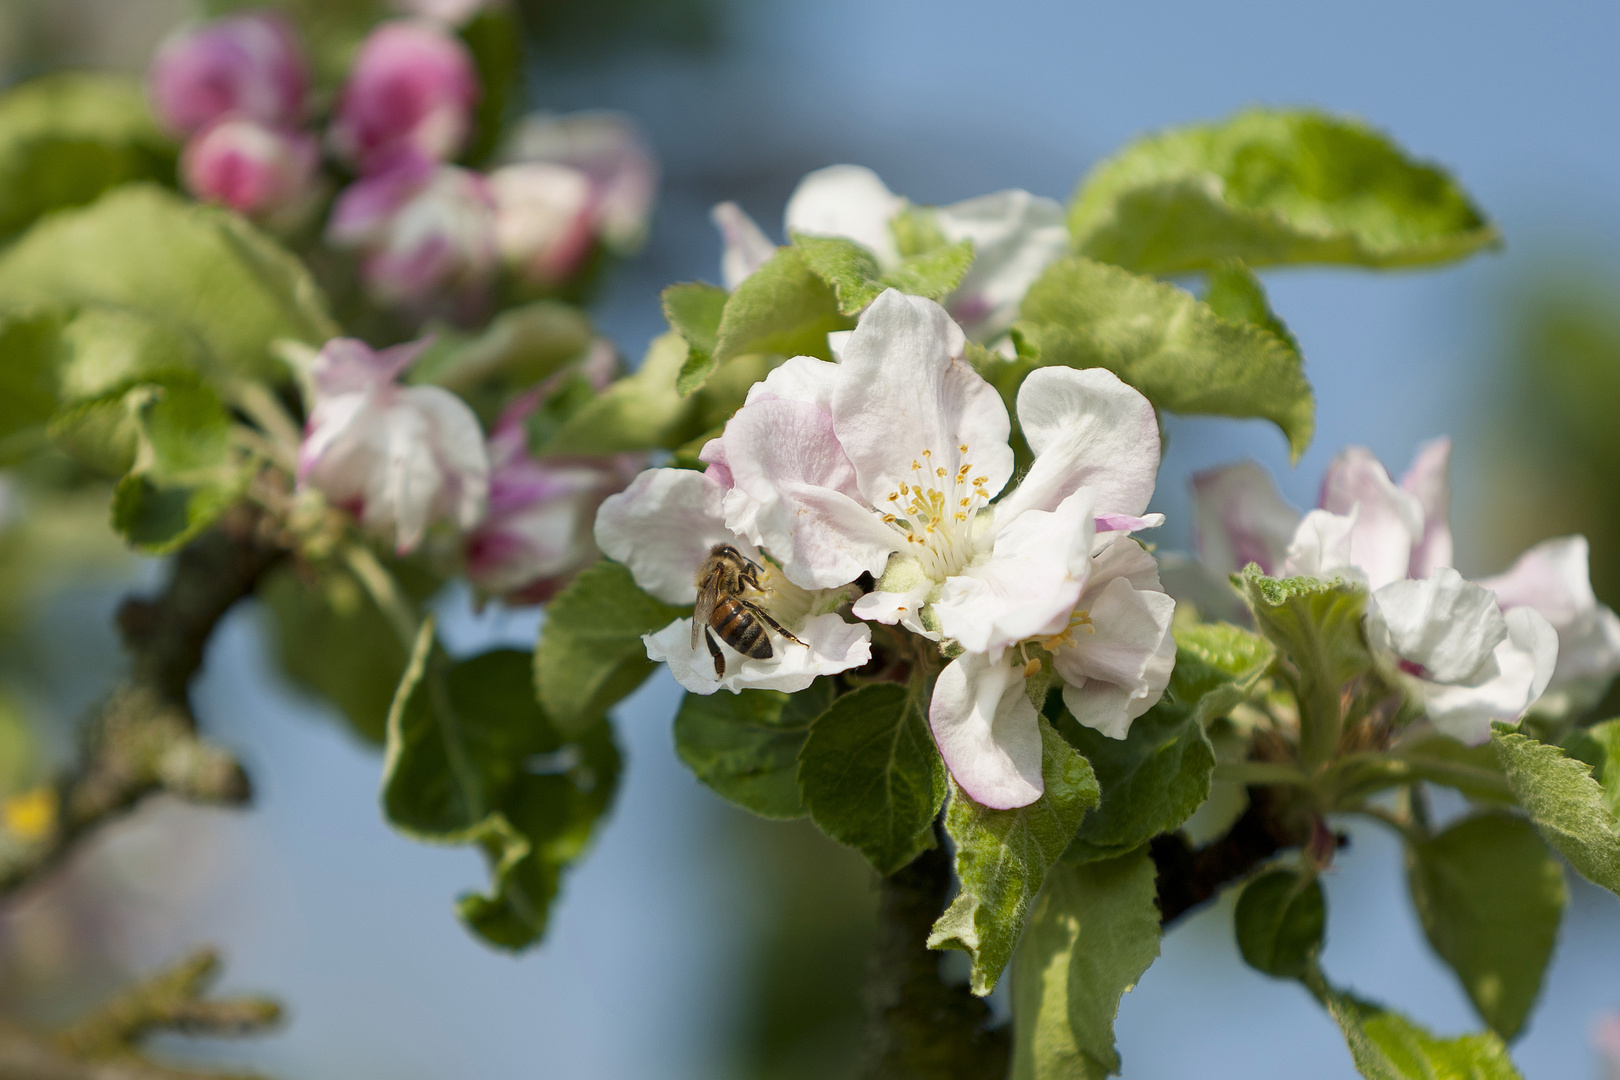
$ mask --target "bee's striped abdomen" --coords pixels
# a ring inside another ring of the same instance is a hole
[[[756,659],[767,659],[773,655],[772,647],[763,625],[745,604],[733,598],[728,598],[716,605],[710,623],[713,630],[724,642],[740,653]]]

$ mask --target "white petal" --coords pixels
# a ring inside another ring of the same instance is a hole
[[[1422,510],[1424,527],[1412,551],[1409,576],[1416,578],[1427,577],[1436,567],[1453,565],[1453,542],[1449,522],[1449,461],[1451,445],[1449,438],[1440,438],[1422,444],[1410,468],[1401,480],[1401,488],[1416,497]]]
[[[1023,190],[1006,190],[937,209],[934,220],[946,239],[952,242],[967,240],[974,244],[974,260],[963,280],[945,303],[973,340],[988,341],[1008,331],[1030,286],[1047,266],[1067,253],[1070,239],[1062,206],[1053,199],[1034,196]]]
[[[970,652],[987,652],[998,657],[1001,650],[1022,639],[1058,633],[1065,627],[1087,581],[1094,524],[1092,491],[1083,488],[1067,498],[1055,511],[1029,510],[997,533],[990,556],[969,566],[960,574],[946,579],[941,595],[931,606],[943,635],[956,640]]]
[[[642,636],[650,659],[668,663],[673,675],[686,690],[705,696],[723,689],[735,693],[745,689],[769,689],[792,694],[808,687],[818,677],[858,667],[870,660],[870,628],[862,624],[845,622],[838,614],[822,614],[790,629],[806,644],[796,644],[771,631],[772,657],[760,660],[740,654],[723,642],[718,643],[726,662],[726,675],[716,680],[713,659],[703,641],[693,650],[690,618],[681,618],[655,633]]]
[[[963,358],[966,342],[962,332],[938,304],[889,289],[868,306],[845,347],[833,403],[834,429],[856,471],[859,488],[871,505],[883,506],[900,484],[918,481],[912,465],[944,470],[947,478],[955,477],[960,466],[969,464],[971,477],[984,477],[984,487],[993,497],[1011,476],[1010,420],[1001,397]]]
[[[1351,560],[1364,573],[1373,589],[1408,577],[1414,547],[1424,534],[1424,513],[1418,497],[1397,487],[1381,464],[1367,448],[1351,447],[1342,452],[1329,466],[1323,482],[1320,508],[1344,516],[1359,508],[1351,540]]]
[[[1283,559],[1281,570],[1284,576],[1304,576],[1327,580],[1345,577],[1359,578],[1361,574],[1352,557],[1354,532],[1357,521],[1358,509],[1353,507],[1350,514],[1341,516],[1325,510],[1313,510],[1301,520]]]
[[[750,387],[746,399],[749,404],[760,399],[773,397],[810,403],[830,414],[833,407],[833,398],[840,371],[838,364],[806,356],[791,357],[767,374],[766,378]]]
[[[1464,742],[1479,744],[1489,738],[1492,720],[1512,721],[1520,717],[1545,689],[1557,661],[1557,634],[1543,617],[1528,608],[1517,608],[1507,613],[1508,636],[1494,648],[1491,658],[1473,680],[1457,685],[1446,685],[1436,681],[1418,680],[1430,721],[1441,731]]]
[[[1425,677],[1439,683],[1469,683],[1509,634],[1510,630],[1490,590],[1466,581],[1452,568],[1440,568],[1429,579],[1396,581],[1374,591],[1369,604],[1369,637],[1404,661],[1421,666]]]
[[[868,248],[883,266],[893,266],[901,260],[889,223],[904,205],[905,200],[891,192],[877,175],[869,169],[852,165],[834,165],[808,174],[800,182],[785,207],[785,230],[790,237],[795,233],[848,238]]]
[[[827,335],[828,347],[835,361],[841,362],[843,358],[843,351],[853,331],[848,329],[838,331],[829,331]]]
[[[704,474],[684,469],[652,469],[640,473],[626,490],[605,500],[596,517],[595,536],[598,547],[608,556],[629,568],[638,586],[668,604],[693,604],[696,599],[695,573],[716,544],[735,544],[744,555],[758,562],[758,553],[726,527],[722,510],[723,488]]]
[[[1153,706],[1162,696],[1174,666],[1176,648],[1171,629],[1176,603],[1162,591],[1136,589],[1127,577],[1117,576],[1095,595],[1089,590],[1082,602],[1089,614],[1091,624],[1074,627],[1071,642],[1059,646],[1053,654],[1054,671],[1065,681],[1064,700],[1078,720],[1110,737],[1125,739],[1132,721]]]
[[[1598,607],[1589,579],[1589,546],[1585,536],[1575,535],[1541,542],[1524,552],[1506,573],[1483,580],[1480,584],[1493,591],[1504,608],[1527,606],[1539,611],[1556,629],[1570,624]]]
[[[852,613],[858,618],[890,625],[899,624],[915,633],[937,641],[940,633],[926,629],[921,620],[921,611],[940,584],[925,574],[915,558],[896,554],[891,557],[874,590],[856,600],[852,606]]]
[[[934,738],[954,779],[972,799],[990,808],[1007,809],[1033,804],[1045,790],[1041,767],[1042,748],[1037,713],[1025,692],[1025,681],[1019,669],[1007,663],[993,663],[982,654],[968,653],[950,662],[937,678],[928,713]]]
[[[1139,516],[1145,511],[1153,492],[1160,456],[1160,436],[1153,407],[1141,394],[1102,368],[1079,370],[1057,366],[1040,368],[1028,374],[1018,392],[1017,407],[1021,428],[1036,458],[1029,472],[998,507],[998,520],[1009,520],[1030,508],[1050,510],[1080,486],[1096,491],[1096,512]]]
[[[724,286],[728,291],[733,291],[745,280],[774,256],[777,247],[740,207],[729,201],[715,205],[711,211],[711,219],[721,233],[722,239],[721,275]]]
[[[1253,561],[1268,575],[1278,575],[1301,518],[1300,513],[1284,501],[1269,474],[1256,462],[1246,461],[1195,474],[1192,481],[1196,511],[1197,547],[1201,561],[1218,574],[1238,573]]]
[[[483,517],[489,482],[490,464],[481,426],[471,408],[456,394],[437,386],[413,386],[398,391],[401,402],[423,413],[431,423],[437,460],[446,474],[447,492],[451,500],[441,511],[465,531],[474,528]]]

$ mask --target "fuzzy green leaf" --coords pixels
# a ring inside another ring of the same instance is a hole
[[[1563,854],[1577,871],[1591,881],[1620,895],[1620,830],[1603,786],[1592,778],[1590,765],[1567,757],[1559,747],[1544,744],[1519,733],[1498,729],[1491,737],[1515,797],[1551,845]]]
[[[35,428],[42,428],[57,410],[59,337],[62,321],[59,315],[49,312],[14,314],[0,317],[0,462],[4,462],[6,443]]]
[[[799,818],[808,813],[798,783],[798,756],[809,734],[811,723],[832,704],[834,691],[830,680],[818,679],[810,688],[792,695],[766,690],[746,690],[738,694],[686,695],[674,725],[677,752],[694,774],[717,794],[763,817],[777,819]]]
[[[884,271],[869,250],[859,244],[843,238],[795,235],[794,245],[812,271],[834,289],[840,313],[847,316],[856,316],[886,289],[892,287],[909,294],[941,300],[959,285],[973,261],[973,248],[970,242],[936,246],[905,258],[892,270]]]
[[[1080,867],[1061,864],[1052,867],[1012,964],[1013,1046],[1011,1080],[1100,1080],[1119,1071],[1121,1064],[1112,1029],[1122,995],[1130,990],[1159,954],[1161,932],[1155,885],[1155,865],[1144,851]]]
[[[946,793],[946,772],[928,730],[926,690],[887,683],[867,686],[840,697],[814,720],[799,755],[798,780],[805,805],[816,824],[833,839],[860,850],[881,874],[891,874],[934,845],[932,824]]]
[[[1234,917],[1236,938],[1243,958],[1252,967],[1275,978],[1299,978],[1309,971],[1322,947],[1326,916],[1323,892],[1316,876],[1281,868],[1268,871],[1248,882],[1238,900]]]
[[[674,448],[701,429],[695,420],[696,402],[680,395],[675,385],[688,355],[688,346],[678,334],[670,331],[653,340],[640,367],[573,412],[541,449],[544,455],[604,455],[657,448]]]
[[[1409,846],[1407,854],[1408,880],[1413,899],[1432,947],[1456,973],[1483,1020],[1507,1041],[1520,1032],[1534,1003],[1553,948],[1567,895],[1562,869],[1528,820],[1503,814],[1485,814],[1466,819],[1422,843]]]
[[[716,354],[721,319],[729,294],[723,289],[701,282],[670,284],[661,295],[662,309],[669,326],[684,339],[688,346],[688,356],[677,379],[676,389],[683,396],[690,395],[703,386],[720,364]]]
[[[1497,233],[1456,182],[1438,168],[1414,160],[1381,133],[1357,121],[1308,110],[1251,109],[1222,122],[1174,129],[1137,141],[1096,167],[1077,189],[1068,214],[1077,252],[1142,272],[1165,275],[1207,268],[1234,257],[1253,265],[1328,263],[1384,267],[1428,265],[1464,257],[1497,242]]]
[[[1083,257],[1071,256],[1051,264],[1025,295],[1015,333],[1040,364],[1107,368],[1141,392],[1157,407],[1174,413],[1267,419],[1284,432],[1296,461],[1310,443],[1314,430],[1314,399],[1296,348],[1264,326],[1242,319],[1228,319],[1181,288]]]
[[[621,761],[606,720],[599,720],[571,739],[560,734],[531,694],[529,657],[519,651],[499,650],[454,663],[434,645],[431,619],[424,627],[389,715],[381,798],[388,821],[405,834],[430,843],[477,844],[485,853],[493,874],[493,894],[462,896],[457,910],[468,926],[490,944],[509,949],[524,948],[541,938],[562,871],[583,852],[599,820],[611,805]]]
[[[971,984],[974,994],[989,995],[1017,945],[1049,869],[1063,853],[1087,811],[1097,806],[1100,794],[1097,778],[1089,764],[1041,717],[1039,721],[1042,737],[1044,794],[1032,805],[1012,810],[991,810],[973,801],[952,779],[945,825],[955,845],[955,869],[962,888],[953,902],[935,923],[928,939],[928,947],[961,949],[972,956]]]
[[[1210,268],[1206,274],[1208,285],[1203,300],[1215,314],[1228,321],[1252,324],[1268,331],[1284,343],[1297,355],[1302,355],[1298,340],[1287,326],[1272,309],[1260,279],[1245,263],[1235,259],[1227,259]]]
[[[583,731],[614,704],[635,690],[655,670],[640,636],[661,629],[685,613],[685,609],[664,604],[639,589],[626,567],[603,560],[579,574],[548,606],[535,657],[535,677],[539,699],[556,727],[565,734]]]
[[[1358,1072],[1368,1080],[1522,1080],[1499,1036],[1487,1031],[1444,1040],[1397,1013],[1329,989],[1322,992],[1327,1009],[1343,1033]]]
[[[574,306],[555,300],[539,300],[503,311],[478,335],[461,335],[441,330],[438,340],[408,369],[407,376],[413,383],[435,383],[476,401],[487,392],[502,403],[511,395],[548,379],[566,366],[582,359],[597,338],[589,318]]]
[[[719,326],[715,355],[719,363],[747,353],[814,356],[831,360],[826,338],[827,332],[852,328],[855,320],[841,313],[836,293],[810,266],[798,247],[780,247],[771,259],[741,283],[726,304]]]

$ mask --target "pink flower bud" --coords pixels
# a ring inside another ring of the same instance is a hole
[[[491,468],[488,516],[478,530],[467,538],[467,577],[480,591],[519,602],[543,602],[555,594],[574,574],[599,558],[592,531],[597,509],[607,497],[624,489],[646,463],[644,455],[537,460],[529,455],[524,422],[539,404],[545,392],[543,386],[522,397],[504,412],[488,442]]]
[[[450,26],[459,26],[467,22],[480,11],[491,6],[491,0],[394,0],[393,7],[402,13],[435,20]]]
[[[366,288],[381,302],[402,306],[422,306],[447,293],[466,294],[479,291],[492,277],[497,259],[494,228],[494,204],[484,177],[461,168],[410,161],[387,173],[356,182],[340,195],[327,228],[327,239],[336,247],[358,249],[363,255],[361,271]]]
[[[489,464],[478,420],[461,398],[438,386],[399,386],[396,378],[426,348],[427,340],[376,351],[357,339],[333,339],[321,350],[312,367],[313,396],[297,471],[300,486],[320,490],[331,504],[350,510],[369,530],[391,536],[401,555],[415,549],[432,522],[445,519],[463,531],[473,528],[482,518],[489,489]]]
[[[593,241],[595,194],[588,175],[573,167],[546,163],[531,163],[503,167],[490,175],[489,184],[496,205],[495,234],[502,259],[523,278],[540,286],[552,286],[560,283],[577,271],[589,254]]]
[[[548,163],[576,168],[589,179],[592,191],[591,232],[616,254],[631,254],[644,242],[659,179],[659,164],[637,125],[627,117],[609,112],[582,112],[564,116],[534,115],[525,119],[515,135],[507,160],[513,163]]]
[[[361,45],[344,88],[330,132],[336,152],[368,175],[396,167],[403,158],[414,155],[438,161],[450,160],[461,149],[470,132],[479,85],[473,58],[464,43],[441,27],[425,20],[397,20],[377,26]]]
[[[191,134],[226,114],[238,114],[273,125],[292,126],[303,120],[309,81],[308,67],[294,29],[280,16],[266,11],[227,18],[176,32],[160,46],[149,69],[148,88],[153,107],[160,120],[177,133]]]
[[[313,136],[276,127],[242,116],[226,116],[192,137],[182,155],[181,172],[186,188],[200,199],[221,203],[247,215],[262,215],[290,205],[307,193],[319,163],[319,144]]]

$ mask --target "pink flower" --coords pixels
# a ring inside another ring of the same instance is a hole
[[[577,168],[551,163],[527,163],[502,167],[490,175],[489,183],[496,207],[495,236],[503,261],[525,280],[546,287],[558,285],[577,271],[590,253],[593,242],[595,195],[589,176]]]
[[[368,175],[397,166],[403,159],[416,155],[434,161],[450,160],[463,147],[471,128],[474,109],[480,90],[473,58],[462,42],[437,24],[421,20],[398,20],[380,24],[362,43],[342,92],[329,137],[336,152]]]
[[[411,160],[384,174],[359,180],[340,195],[328,224],[327,238],[334,246],[362,251],[362,278],[369,292],[381,302],[405,307],[429,305],[439,298],[474,295],[490,281],[496,262],[494,203],[484,177],[467,170]]]
[[[568,167],[582,173],[590,184],[589,232],[615,254],[632,254],[644,242],[659,179],[659,164],[639,129],[629,118],[610,112],[583,112],[562,116],[536,114],[525,119],[514,136],[506,160],[512,164],[543,163]]]
[[[246,214],[261,215],[292,205],[307,193],[319,163],[319,146],[314,136],[273,126],[245,116],[233,115],[220,119],[191,138],[181,157],[181,174],[187,189],[199,198],[220,203]]]
[[[149,94],[156,114],[172,131],[191,134],[227,114],[237,114],[272,125],[291,126],[303,120],[309,80],[307,64],[293,28],[280,16],[266,11],[227,18],[176,32],[161,45],[152,62],[148,79]]]
[[[467,540],[467,577],[484,592],[524,602],[548,601],[576,572],[599,557],[592,530],[597,510],[606,498],[622,490],[646,464],[644,455],[536,460],[528,452],[525,421],[542,400],[545,388],[537,388],[511,405],[500,418],[487,444],[492,466],[488,518]]]
[[[299,484],[321,491],[330,503],[349,509],[367,529],[390,536],[402,555],[416,548],[432,521],[447,520],[463,531],[473,529],[483,517],[489,486],[489,465],[479,424],[471,410],[457,395],[437,386],[400,386],[396,378],[427,346],[426,340],[377,351],[358,340],[340,338],[326,343],[312,368],[313,396],[297,471]]]

